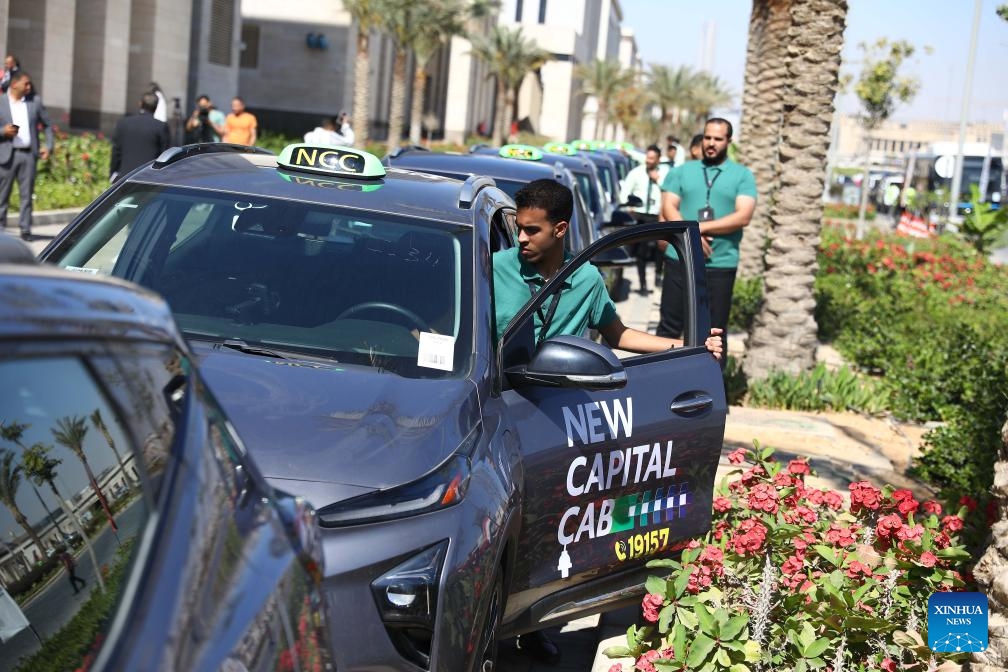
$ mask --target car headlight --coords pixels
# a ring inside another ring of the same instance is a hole
[[[399,486],[362,495],[324,507],[317,512],[319,524],[324,527],[337,527],[377,522],[422,514],[453,506],[462,500],[466,492],[470,476],[470,461],[468,456],[455,453],[431,472],[416,481]]]

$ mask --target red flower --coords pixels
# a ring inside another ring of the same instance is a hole
[[[856,513],[866,510],[877,510],[881,504],[881,491],[866,481],[863,481],[849,484],[849,488],[851,495],[851,512]]]
[[[826,541],[841,547],[846,547],[852,545],[856,542],[853,529],[848,527],[841,526],[836,523],[832,523],[825,536]]]
[[[802,458],[790,460],[787,466],[787,470],[791,473],[797,475],[805,475],[811,472],[808,462]]]
[[[86,162],[87,160],[88,162],[90,158],[89,154],[85,153],[82,153],[81,155],[81,159]]]
[[[739,555],[746,555],[750,553],[758,553],[762,549],[767,533],[767,528],[756,519],[750,518],[741,522],[738,527],[738,531],[731,540],[734,552]]]
[[[968,495],[965,495],[960,498],[959,502],[960,506],[966,506],[968,510],[971,512],[977,509],[978,504],[976,500]]]
[[[908,516],[917,511],[920,503],[911,497],[907,499],[898,500],[897,508],[903,516]]]
[[[608,670],[608,672],[623,672],[622,668],[622,664],[618,663],[616,663],[611,666]]]
[[[921,554],[920,559],[920,563],[924,566],[929,568],[934,567],[938,560],[936,555],[929,551],[926,551]]]
[[[792,524],[803,522],[809,524],[813,524],[818,520],[818,516],[815,511],[808,507],[804,506],[798,506],[790,510],[784,512],[785,521]]]
[[[963,529],[964,525],[963,520],[956,515],[947,515],[942,520],[942,527],[950,534]]]
[[[729,463],[734,464],[740,464],[744,462],[746,453],[745,449],[740,448],[736,450],[729,453],[728,458]]]
[[[780,471],[772,478],[773,482],[776,486],[781,488],[793,486],[796,480],[793,476],[786,471]]]
[[[660,651],[654,650],[649,650],[640,656],[635,663],[635,667],[642,672],[656,672],[656,667],[650,662],[661,657]]]
[[[876,531],[879,537],[884,538],[888,538],[899,529],[903,527],[903,521],[897,514],[890,514],[880,518],[876,527]]]
[[[880,666],[883,672],[897,672],[897,668],[896,663],[893,659],[887,657],[881,662]]]
[[[749,493],[748,504],[753,510],[766,512],[774,515],[778,510],[779,506],[779,498],[775,489],[770,485],[766,483],[759,483],[754,486]]]
[[[645,619],[651,622],[657,622],[659,617],[659,611],[662,607],[664,603],[664,597],[652,593],[648,593],[643,599],[642,604],[643,615]]]
[[[833,510],[840,510],[843,506],[843,497],[838,493],[831,490],[827,491],[823,490],[823,503],[829,508]]]
[[[725,497],[719,496],[714,498],[713,503],[713,509],[719,513],[723,513],[731,509],[732,505],[731,500]]]
[[[934,500],[926,500],[922,505],[922,509],[924,513],[931,514],[940,515],[942,512],[942,507],[940,503]]]
[[[782,574],[790,576],[800,572],[804,566],[803,559],[796,555],[792,555],[782,564],[781,569]]]
[[[900,529],[896,530],[896,537],[901,541],[919,541],[923,535],[924,530],[923,526],[918,524],[913,526],[904,525]]]
[[[846,575],[852,579],[857,579],[861,575],[871,576],[872,572],[870,567],[854,559],[846,568]]]

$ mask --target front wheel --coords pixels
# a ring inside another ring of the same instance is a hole
[[[492,592],[487,603],[487,611],[480,636],[480,640],[477,657],[474,666],[474,672],[493,672],[497,668],[498,656],[498,634],[501,618],[503,614],[503,580],[499,567],[495,573],[492,585]]]

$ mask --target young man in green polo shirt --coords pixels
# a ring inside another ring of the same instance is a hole
[[[662,186],[663,195],[662,219],[668,221],[697,220],[705,241],[707,287],[712,325],[722,330],[727,349],[727,327],[743,229],[751,219],[756,204],[756,186],[752,171],[726,157],[732,134],[732,125],[722,118],[710,118],[705,125],[702,146],[702,160],[688,162],[669,172]],[[660,308],[660,321],[656,334],[667,337],[680,337],[684,325],[683,271],[675,251],[668,245]]]
[[[495,341],[521,308],[561,267],[570,257],[565,254],[564,239],[573,210],[573,194],[568,188],[551,179],[541,179],[529,183],[515,194],[519,246],[493,254],[495,321]],[[623,325],[607,292],[602,276],[594,266],[585,263],[567,279],[557,299],[548,299],[534,317],[536,342],[561,334],[581,336],[590,328],[598,329],[610,346],[637,353],[659,352],[684,345],[682,340],[661,337],[629,328]],[[560,649],[541,631],[521,635],[518,647],[543,662],[556,665],[560,659]],[[722,343],[719,329],[713,329],[704,345],[717,358],[721,357]],[[548,325],[543,334],[543,317]]]
[[[516,193],[518,246],[495,253],[493,259],[496,334],[498,338],[511,320],[530,298],[556,273],[569,257],[565,255],[564,239],[573,210],[573,194],[568,188],[549,178],[531,182]],[[608,294],[601,275],[593,265],[585,264],[575,271],[567,280],[557,299],[547,300],[534,317],[537,342],[560,334],[581,336],[590,328],[598,330],[611,347],[638,353],[657,352],[684,345],[681,339],[661,337],[627,327],[622,323]],[[718,359],[722,355],[722,342],[719,329],[713,329],[705,345]],[[543,333],[543,321],[548,325]]]

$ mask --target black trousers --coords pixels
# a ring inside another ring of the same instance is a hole
[[[639,281],[639,290],[647,289],[646,278],[646,267],[648,262],[654,261],[656,268],[656,277],[655,279],[656,289],[658,280],[661,276],[661,267],[664,254],[658,250],[654,241],[645,241],[647,242],[636,243],[633,248],[633,254],[636,260],[636,264]]]
[[[660,336],[681,339],[685,321],[684,266],[679,260],[670,260],[666,256],[660,308],[660,320],[656,333]],[[727,359],[727,327],[732,300],[733,290],[737,269],[710,268],[706,267],[706,280],[711,326],[721,328],[725,355],[720,361],[723,369]]]

